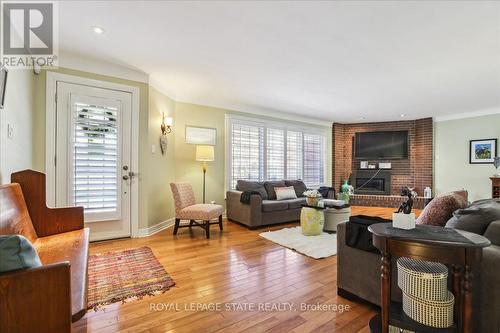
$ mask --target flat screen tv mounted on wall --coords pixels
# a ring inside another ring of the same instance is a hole
[[[376,132],[359,132],[355,134],[354,154],[355,158],[370,159],[408,159],[408,131],[378,131]]]

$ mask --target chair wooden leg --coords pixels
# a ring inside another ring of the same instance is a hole
[[[173,232],[173,235],[176,235],[179,227],[180,221],[181,220],[176,218],[175,220],[175,224]]]
[[[219,218],[219,225],[221,232],[223,230],[222,215],[220,215]]]
[[[194,221],[194,220],[190,220],[189,228],[191,231]]]
[[[210,237],[210,223],[209,221],[205,221],[206,234],[206,238],[209,239]]]

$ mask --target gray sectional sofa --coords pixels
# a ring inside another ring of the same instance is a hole
[[[238,180],[236,190],[227,191],[226,203],[228,219],[245,225],[250,228],[256,228],[261,226],[296,221],[300,220],[301,205],[307,200],[301,194],[307,189],[305,184],[299,180],[289,180],[258,182],[254,181]],[[298,199],[292,199],[277,201],[274,187],[285,187],[288,186],[293,186]],[[240,200],[241,196],[244,191],[251,191],[259,194],[251,195],[249,204],[241,203]]]
[[[480,266],[474,274],[474,316],[475,332],[488,333],[500,333],[500,199],[488,199],[474,202],[465,208],[456,210],[446,224],[446,227],[455,228],[483,235],[491,241],[491,245],[483,250],[483,258]],[[338,295],[349,298],[356,297],[380,306],[380,254],[361,250],[346,245],[346,226],[348,222],[344,222],[337,226],[338,253],[337,258],[337,279]],[[392,270],[392,296],[394,301],[401,297],[401,293],[396,283],[397,279],[397,270]]]

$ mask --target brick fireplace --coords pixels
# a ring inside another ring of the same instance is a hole
[[[333,186],[338,190],[344,179],[350,179],[351,185],[356,186],[353,174],[366,171],[360,170],[360,162],[367,159],[356,159],[353,154],[355,132],[393,131],[408,131],[409,145],[408,159],[386,160],[368,160],[369,163],[378,165],[379,162],[392,162],[392,168],[382,172],[388,174],[390,187],[385,193],[375,193],[371,196],[365,193],[360,193],[352,198],[353,202],[366,205],[370,201],[372,206],[380,206],[397,207],[402,200],[399,196],[401,187],[406,186],[414,187],[419,196],[423,195],[424,188],[428,186],[433,188],[433,122],[432,118],[426,118],[407,121],[384,122],[353,124],[346,124],[334,123],[332,134],[333,175],[332,176]],[[415,202],[417,207],[424,201],[419,199]]]

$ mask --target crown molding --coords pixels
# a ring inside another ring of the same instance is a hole
[[[479,117],[484,116],[498,114],[500,114],[500,107],[496,108],[491,108],[483,109],[475,111],[460,113],[434,117],[434,121],[436,122],[440,122],[454,120],[462,119]]]

